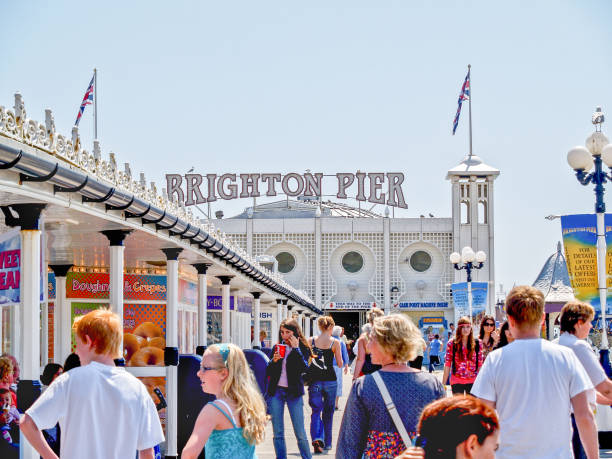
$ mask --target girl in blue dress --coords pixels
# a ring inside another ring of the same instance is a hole
[[[264,401],[257,387],[243,352],[235,344],[217,344],[209,347],[203,355],[200,369],[197,374],[201,381],[203,391],[216,396],[216,400],[205,405],[198,416],[192,433],[182,453],[182,459],[196,459],[205,446],[205,459],[256,459],[255,446],[263,440],[266,421],[266,410]]]

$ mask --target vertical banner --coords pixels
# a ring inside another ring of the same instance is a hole
[[[488,283],[486,282],[471,282],[472,298],[472,319],[474,324],[480,324],[480,319],[485,313],[487,303]],[[469,316],[468,287],[467,282],[460,282],[451,284],[452,295],[454,306],[454,321],[456,325],[459,318],[463,316]]]
[[[10,230],[0,236],[0,304],[12,304],[20,302],[20,244],[21,242],[19,230]]]
[[[592,305],[597,312],[601,310],[600,300],[598,290],[597,267],[597,247],[596,214],[578,214],[562,216],[561,221],[564,250],[570,282],[576,298]],[[607,280],[607,303],[606,314],[610,314],[612,310],[612,300],[611,289],[612,285],[611,272],[612,264],[610,260],[612,253],[612,215],[605,214],[605,230],[607,250],[606,262]]]

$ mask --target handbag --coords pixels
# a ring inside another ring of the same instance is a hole
[[[406,448],[408,448],[413,445],[412,441],[400,417],[396,407],[385,384],[380,375],[379,372],[375,372],[370,375],[372,375],[380,392],[388,412],[391,417],[398,432]]]

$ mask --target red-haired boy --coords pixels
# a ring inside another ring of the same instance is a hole
[[[44,459],[57,458],[46,442],[40,430],[51,428],[59,422],[62,433],[60,451],[61,458],[114,459],[133,458],[138,450],[141,458],[154,459],[153,447],[165,440],[154,404],[145,387],[140,381],[122,368],[115,367],[113,359],[120,355],[122,323],[117,315],[106,309],[99,309],[76,319],[73,325],[77,345],[76,350],[82,366],[65,373],[58,377],[41,396],[26,412],[21,421],[20,428],[29,442]]]

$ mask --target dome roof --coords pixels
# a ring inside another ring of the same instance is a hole
[[[298,198],[298,200],[284,200],[261,204],[255,206],[246,208],[242,213],[230,218],[244,219],[252,217],[258,219],[289,218],[315,218],[320,207],[320,216],[325,217],[350,217],[373,218],[379,218],[382,216],[367,209],[361,209],[348,205],[330,201],[319,201],[315,198],[308,200]]]
[[[533,284],[533,286],[539,289],[544,294],[546,303],[555,302],[560,302],[564,303],[575,299],[569,277],[565,258],[562,252],[562,244],[558,242],[557,247],[557,251],[547,259],[540,273]]]
[[[447,175],[447,179],[449,179],[453,176],[459,176],[463,177],[472,176],[498,176],[500,172],[499,169],[497,169],[484,163],[480,157],[475,155],[467,155],[461,163],[448,171]]]

